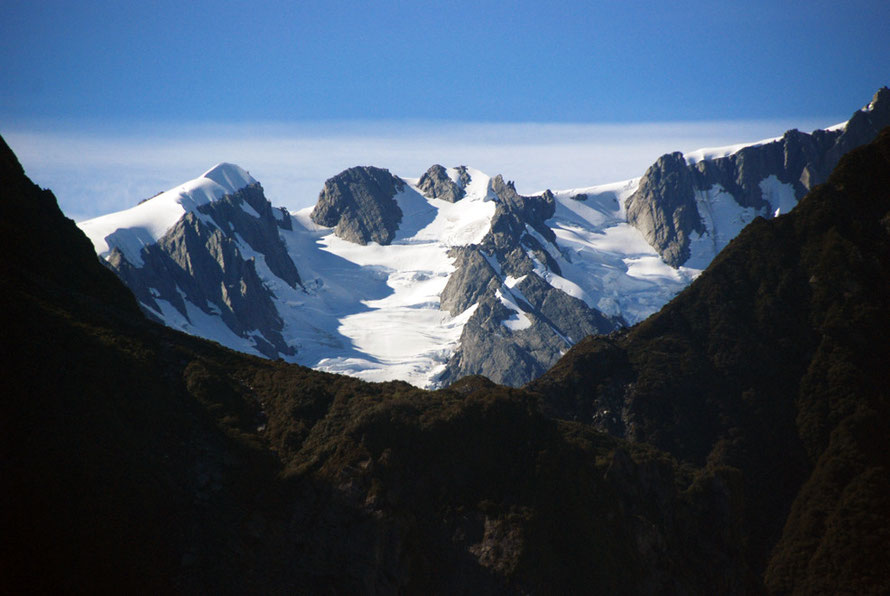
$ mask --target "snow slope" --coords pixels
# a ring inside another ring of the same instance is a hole
[[[393,243],[384,246],[374,243],[362,246],[334,236],[331,229],[316,225],[309,218],[310,208],[293,214],[293,231],[282,234],[311,289],[301,296],[293,295],[298,307],[282,314],[286,322],[284,338],[299,344],[298,361],[322,370],[349,374],[373,381],[400,379],[421,386],[429,385],[456,348],[463,326],[472,314],[471,309],[454,318],[439,308],[439,297],[453,269],[452,260],[447,253],[451,247],[479,242],[488,230],[496,206],[488,189],[489,178],[477,170],[468,170],[472,177],[464,198],[456,203],[422,197],[411,180],[395,198],[404,216]],[[307,324],[315,330],[306,335]]]
[[[559,276],[540,267],[536,272],[552,285],[584,301],[589,305],[609,315],[620,316],[629,324],[636,323],[656,311],[700,273],[699,269],[684,267],[676,270],[664,263],[638,230],[626,223],[625,200],[637,190],[639,178],[626,181],[592,187],[553,192],[557,202],[556,214],[546,223],[556,233],[557,245],[550,253],[557,260],[563,275]],[[586,200],[575,199],[580,195],[586,195]]]
[[[722,249],[750,223],[758,216],[767,218],[776,217],[793,209],[797,202],[793,186],[779,181],[776,176],[772,175],[760,181],[763,198],[770,205],[762,210],[740,206],[733,197],[718,184],[705,191],[696,191],[696,203],[706,231],[702,234],[693,233],[690,242],[690,257],[686,263],[687,267],[704,269]]]
[[[705,148],[700,149],[684,154],[687,164],[692,165],[698,162],[716,159],[726,157],[736,153],[747,147],[755,147],[767,144],[781,140],[782,137],[775,137],[751,143],[742,143],[719,147]]]
[[[235,192],[257,182],[246,171],[234,164],[219,163],[199,177],[147,200],[130,209],[85,221],[78,224],[93,244],[99,257],[107,257],[112,247],[118,247],[132,265],[142,264],[139,254],[142,246],[156,242],[187,212],[194,212],[196,207]]]

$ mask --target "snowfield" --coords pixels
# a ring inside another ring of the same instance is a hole
[[[480,242],[488,231],[495,208],[494,195],[489,192],[489,177],[469,168],[472,178],[465,190],[466,196],[457,203],[423,197],[410,181],[395,198],[404,216],[393,242],[385,246],[373,243],[364,246],[340,239],[331,230],[314,224],[309,217],[311,207],[293,214],[294,232],[281,231],[303,278],[315,289],[302,296],[301,307],[307,307],[315,314],[310,322],[297,308],[285,313],[286,339],[300,345],[297,361],[321,370],[351,375],[374,381],[398,379],[420,386],[429,386],[456,349],[463,326],[472,314],[472,308],[454,318],[439,308],[439,297],[454,268],[448,252],[451,247]],[[319,331],[314,342],[305,333],[306,325],[311,325]]]
[[[658,310],[700,273],[700,269],[685,267],[676,270],[664,263],[638,230],[626,223],[625,200],[637,190],[640,178],[593,187],[554,192],[557,202],[556,213],[547,223],[556,234],[559,253],[551,254],[557,261],[564,275],[558,276],[539,265],[535,272],[549,283],[608,315],[621,316],[629,325],[638,322]],[[586,196],[585,200],[577,200],[578,195]]]
[[[289,215],[276,211],[278,221],[290,217],[290,229],[278,230],[303,283],[295,288],[273,274],[264,257],[236,234],[235,241],[245,259],[254,259],[257,273],[274,296],[275,306],[283,322],[282,337],[297,353],[288,359],[318,369],[378,381],[399,379],[421,387],[431,387],[458,347],[463,329],[475,310],[475,304],[455,317],[440,309],[440,296],[454,269],[450,248],[480,243],[489,231],[499,198],[491,191],[490,177],[470,168],[465,197],[455,203],[424,197],[417,187],[418,179],[409,179],[395,198],[404,216],[391,245],[358,245],[335,236],[332,229],[317,225],[310,219],[311,207]],[[689,283],[740,230],[758,215],[769,216],[787,212],[796,204],[793,189],[771,177],[761,183],[770,213],[741,208],[720,186],[698,193],[696,200],[705,223],[705,233],[692,239],[692,258],[677,270],[664,263],[638,230],[627,224],[624,203],[639,186],[640,178],[604,185],[555,191],[556,213],[545,223],[555,232],[555,242],[548,241],[529,225],[526,229],[560,266],[559,276],[536,259],[534,273],[555,287],[605,313],[633,325],[658,310]],[[215,223],[196,208],[256,182],[246,171],[232,164],[218,164],[203,175],[125,211],[79,223],[104,259],[116,245],[134,267],[143,264],[139,254],[143,246],[158,241],[186,212],[193,212],[210,226]],[[256,353],[250,331],[243,338],[230,330],[220,318],[186,301],[186,316],[168,302],[159,299],[157,316],[168,325],[245,352]],[[515,286],[520,280],[506,278],[496,296],[512,314],[503,324],[509,332],[525,330],[533,324],[521,305],[527,302]],[[736,152],[742,145],[694,152],[687,156],[688,163]],[[459,179],[457,169],[446,170],[452,180]],[[256,218],[260,216],[244,202],[245,211]],[[488,259],[499,273],[496,260]]]

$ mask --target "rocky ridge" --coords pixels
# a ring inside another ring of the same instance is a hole
[[[456,180],[451,179],[443,166],[436,164],[429,168],[419,180],[417,186],[424,196],[431,198],[436,198],[454,203],[465,196],[465,188],[470,180],[470,176],[465,166],[456,167],[457,173]]]
[[[182,326],[198,325],[196,318],[202,313],[208,317],[219,317],[228,330],[259,353],[268,357],[293,356],[297,351],[280,336],[283,323],[274,303],[275,296],[266,286],[257,271],[256,257],[242,252],[246,248],[263,256],[263,262],[275,276],[295,288],[301,284],[300,276],[278,233],[279,229],[290,225],[289,217],[272,209],[259,183],[254,183],[216,200],[199,206],[187,213],[157,241],[143,246],[136,263],[131,263],[119,248],[113,246],[106,262],[133,292],[148,314],[161,322],[177,316],[184,320]],[[161,305],[161,300],[175,309],[172,313]]]
[[[559,266],[550,251],[560,252],[554,232],[545,222],[555,214],[554,195],[548,191],[539,196],[527,197],[518,194],[513,184],[498,176],[489,183],[497,203],[490,230],[479,244],[454,248],[455,269],[441,295],[441,306],[455,316],[475,304],[476,309],[463,328],[459,347],[448,363],[438,381],[446,385],[466,375],[484,375],[499,383],[516,386],[529,382],[549,368],[576,341],[591,334],[609,332],[618,328],[623,321],[606,315],[544,281],[540,275],[545,271],[561,274]]]
[[[679,152],[662,156],[647,171],[641,179],[639,189],[626,201],[627,221],[639,230],[667,263],[676,268],[684,264],[691,258],[690,245],[694,236],[713,235],[718,232],[705,225],[710,193],[729,195],[737,205],[752,211],[747,217],[748,222],[758,215],[769,217],[779,208],[766,194],[763,182],[773,176],[782,184],[790,186],[795,202],[817,185],[825,181],[840,159],[847,152],[872,140],[882,128],[890,124],[890,90],[885,87],[878,91],[867,107],[854,113],[844,127],[805,133],[795,130],[788,131],[780,139],[742,148],[728,156],[709,159],[687,159]],[[709,257],[719,252],[720,245]]]

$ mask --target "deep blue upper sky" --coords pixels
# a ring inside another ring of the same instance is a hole
[[[611,122],[828,117],[843,120],[890,79],[890,1],[863,1],[621,2],[362,2],[312,1],[264,2],[155,1],[151,2],[3,0],[0,11],[0,122],[17,123],[40,120],[213,122],[412,119],[517,122]]]

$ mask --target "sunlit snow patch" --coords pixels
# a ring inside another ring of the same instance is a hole
[[[762,140],[751,143],[742,143],[718,147],[708,148],[704,148],[689,152],[684,155],[687,165],[693,165],[697,162],[727,157],[736,153],[748,147],[755,147],[779,141],[783,138],[781,136]]]
[[[307,209],[294,214],[294,232],[282,232],[292,254],[298,255],[301,276],[308,280],[318,279],[320,284],[313,296],[302,296],[300,310],[315,307],[319,313],[311,323],[323,328],[325,341],[308,341],[301,326],[307,323],[301,315],[285,315],[285,341],[300,341],[298,361],[318,369],[347,374],[374,381],[401,379],[419,386],[428,386],[442,370],[456,348],[463,328],[475,307],[454,318],[440,308],[440,295],[454,269],[452,258],[447,255],[450,248],[480,242],[488,231],[496,206],[489,193],[489,177],[470,168],[471,180],[462,199],[455,203],[424,197],[410,181],[395,197],[403,216],[393,242],[388,245],[351,243],[335,236],[331,230],[312,223]],[[326,310],[337,315],[325,317],[321,312]],[[331,339],[339,340],[341,346],[332,345]]]
[[[690,238],[690,257],[685,264],[689,268],[704,269],[741,231],[758,216],[768,217],[791,211],[797,203],[793,186],[780,182],[776,176],[772,175],[759,182],[764,200],[769,204],[761,210],[739,205],[733,196],[727,192],[718,184],[705,191],[696,191],[695,195],[697,208],[705,228],[704,234],[693,233]]]
[[[531,327],[532,323],[528,316],[519,306],[510,292],[505,293],[498,289],[496,289],[496,296],[502,304],[513,313],[501,323],[512,331],[519,331]]]
[[[143,264],[140,254],[143,246],[156,242],[188,212],[193,211],[199,206],[233,193],[256,182],[246,171],[234,164],[220,163],[199,177],[149,199],[127,210],[80,222],[78,225],[91,241],[98,255],[104,258],[108,256],[112,247],[117,246],[135,267]]]
[[[535,272],[554,286],[608,315],[621,316],[628,324],[638,322],[658,310],[697,275],[698,271],[684,266],[677,271],[664,263],[638,230],[626,223],[625,200],[638,189],[639,178],[622,182],[553,192],[557,202],[554,216],[545,223],[555,232],[559,255],[554,255],[562,273],[558,275],[536,262]]]

